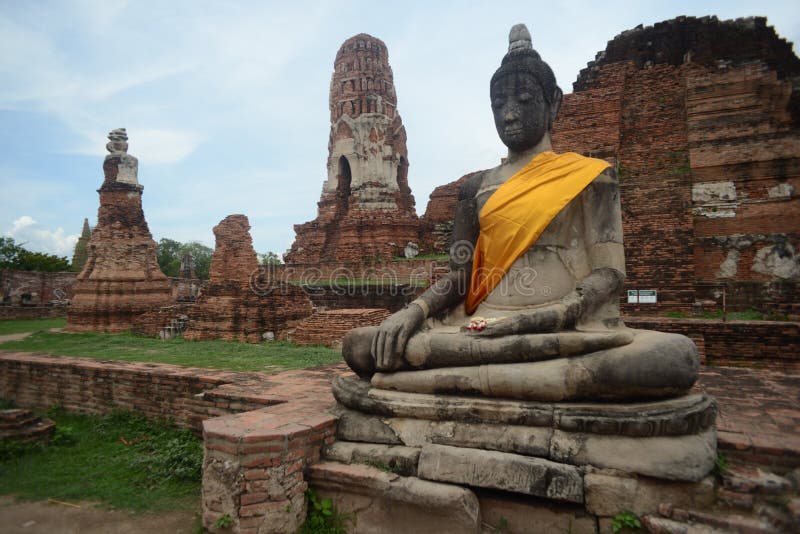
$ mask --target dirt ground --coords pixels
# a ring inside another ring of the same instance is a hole
[[[81,508],[45,501],[31,502],[17,501],[12,497],[0,496],[0,533],[5,534],[138,534],[142,533],[157,534],[192,534],[199,523],[196,512],[190,511],[178,511],[161,514],[134,514],[117,510],[109,510],[98,507],[91,503],[71,503]]]

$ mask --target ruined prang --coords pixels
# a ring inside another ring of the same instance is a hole
[[[248,218],[244,215],[236,214],[224,218],[213,230],[216,241],[215,249],[211,261],[209,282],[189,313],[189,325],[184,335],[185,339],[200,340],[221,339],[230,341],[261,342],[268,331],[281,336],[289,327],[290,323],[311,315],[313,311],[310,299],[300,287],[287,284],[272,284],[266,271],[260,271],[256,253],[253,247]]]
[[[295,226],[296,239],[285,259],[287,263],[318,263],[322,261],[362,261],[380,258],[387,259],[400,254],[407,242],[418,240],[418,220],[414,207],[414,199],[408,184],[408,160],[405,129],[397,109],[397,99],[386,46],[381,40],[365,34],[359,34],[345,41],[337,53],[330,88],[331,124],[327,167],[328,173],[318,205],[318,216],[315,220]]]
[[[98,192],[100,196],[97,225],[91,235],[88,245],[86,265],[77,277],[72,300],[67,316],[67,329],[71,331],[102,331],[117,332],[131,329],[135,318],[141,314],[172,302],[170,284],[157,263],[156,246],[144,217],[141,200],[143,186],[138,183],[138,160],[128,153],[127,133],[123,127],[109,132],[108,154],[103,165],[105,179]]]

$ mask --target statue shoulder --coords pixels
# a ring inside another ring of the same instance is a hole
[[[458,198],[458,201],[474,199],[476,196],[483,182],[484,178],[488,172],[487,170],[483,170],[474,173],[468,177],[464,183],[460,186]]]
[[[609,166],[595,178],[594,182],[607,183],[611,183],[618,184],[618,177],[616,172],[613,166]]]

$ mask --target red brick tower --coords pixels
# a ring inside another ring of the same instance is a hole
[[[298,264],[336,261],[359,262],[378,258],[387,259],[399,254],[408,241],[418,241],[418,220],[407,178],[408,166],[405,130],[397,110],[397,100],[386,45],[380,40],[366,34],[359,34],[345,41],[337,53],[330,88],[331,127],[329,140],[328,177],[323,186],[316,219],[295,227],[296,239],[285,259],[287,263]]]

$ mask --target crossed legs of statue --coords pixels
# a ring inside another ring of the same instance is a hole
[[[608,400],[662,398],[686,393],[696,380],[699,363],[696,348],[689,338],[679,335],[628,329],[588,332],[567,331],[549,334],[522,334],[495,338],[475,336],[453,331],[425,330],[410,337],[402,360],[393,373],[377,370],[370,349],[377,327],[366,327],[351,331],[344,339],[343,354],[349,366],[363,378],[371,378],[373,387],[421,393],[469,394],[543,401],[594,399]]]

